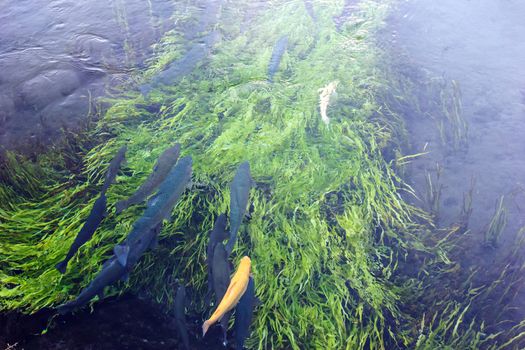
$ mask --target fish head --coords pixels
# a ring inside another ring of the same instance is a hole
[[[251,180],[250,165],[248,161],[244,161],[244,162],[240,164],[238,168],[237,173],[250,178]]]
[[[251,259],[247,256],[243,256],[245,257],[241,258],[239,266],[248,269],[248,273],[250,271],[251,267]]]
[[[186,156],[179,160],[177,164],[173,167],[179,167],[184,169],[186,171],[184,172],[187,177],[188,173],[190,173],[191,175],[192,165],[192,157],[190,156]]]
[[[177,143],[176,144],[169,148],[164,151],[159,158],[159,163],[168,162],[173,165],[173,160],[177,159],[179,157],[181,144]]]
[[[124,157],[124,156],[127,151],[127,145],[123,145],[119,150],[118,152],[118,156],[120,157]]]

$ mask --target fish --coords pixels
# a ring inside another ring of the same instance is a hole
[[[236,242],[237,234],[242,222],[248,202],[250,189],[253,182],[250,172],[250,166],[248,160],[239,165],[238,169],[230,186],[230,237],[227,243],[226,248],[229,257]]]
[[[105,180],[101,192],[105,192],[114,181],[122,163],[125,161],[125,156],[127,149],[127,145],[123,145],[119,150],[115,156],[110,163],[108,169],[106,173]]]
[[[249,336],[249,329],[251,324],[254,308],[256,302],[255,291],[255,286],[254,281],[252,277],[250,277],[246,291],[240,299],[235,309],[235,337],[236,349],[240,350],[244,349],[244,343],[245,339]]]
[[[119,280],[127,280],[128,276],[128,270],[119,263],[115,257],[112,257],[105,262],[101,270],[90,284],[85,288],[82,291],[76,299],[67,303],[61,305],[57,307],[57,311],[62,315],[70,312],[79,307],[86,305],[91,299],[97,295],[102,299],[104,288],[114,283]]]
[[[69,260],[73,257],[80,247],[90,240],[101,222],[106,215],[106,210],[107,200],[104,192],[102,192],[95,202],[89,215],[81,229],[72,244],[65,258],[55,266],[60,273],[65,274]]]
[[[185,310],[186,296],[186,292],[185,287],[181,285],[177,290],[175,301],[175,324],[179,335],[186,350],[190,350],[189,344],[189,340],[188,331],[186,323]]]
[[[203,336],[205,335],[211,325],[222,318],[227,312],[234,308],[246,290],[248,285],[250,275],[251,261],[248,256],[244,256],[240,261],[239,265],[236,272],[232,278],[225,294],[217,308],[210,318],[204,322],[202,328],[203,332]]]
[[[133,244],[157,225],[161,223],[163,219],[169,219],[172,210],[181,195],[191,179],[192,171],[192,158],[189,156],[183,158],[173,167],[160,185],[158,191],[155,195],[148,203],[148,205],[142,216],[134,223],[131,231],[126,238],[121,244],[115,246],[114,251],[118,261],[125,267],[127,266],[128,255]],[[153,247],[157,242],[152,242]]]
[[[306,11],[311,18],[314,22],[317,22],[317,17],[314,11],[313,6],[312,0],[303,0],[303,1]]]
[[[281,36],[274,45],[272,54],[271,58],[269,62],[268,71],[268,82],[271,83],[273,82],[273,78],[275,74],[279,68],[280,62],[285,51],[286,51],[288,43],[288,36]]]
[[[327,115],[327,109],[329,105],[331,96],[334,94],[339,83],[340,82],[336,80],[329,83],[329,84],[322,88],[317,91],[320,93],[319,99],[320,98],[319,106],[320,110],[321,117],[323,121],[326,125],[328,125],[330,121],[329,117]]]
[[[214,44],[220,39],[220,32],[217,30],[213,30],[194,45],[179,59],[169,64],[167,68],[152,79],[151,82],[139,86],[139,90],[143,96],[147,96],[153,89],[163,85],[168,86],[172,86],[176,84],[185,76],[191,73],[210,53]]]
[[[157,160],[152,172],[149,176],[136,191],[135,193],[125,200],[117,202],[116,207],[116,214],[118,214],[132,205],[140,203],[158,187],[166,177],[178,160],[180,152],[180,144],[178,143],[173,146],[163,151]]]
[[[219,305],[225,294],[231,281],[230,280],[231,272],[230,265],[226,251],[223,244],[220,242],[215,245],[212,263],[213,269],[212,271],[213,287],[216,299],[216,305]],[[220,322],[223,334],[223,345],[227,346],[227,330],[231,313],[227,311],[221,319]]]
[[[212,268],[213,270],[213,257],[215,246],[219,243],[223,241],[228,237],[228,233],[226,229],[227,220],[225,214],[221,214],[216,218],[213,229],[210,232],[210,236],[209,241],[207,247],[207,254],[206,261],[208,272],[208,297],[213,289]],[[208,299],[209,302],[209,296]]]

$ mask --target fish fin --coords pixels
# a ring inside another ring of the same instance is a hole
[[[75,308],[74,301],[73,301],[63,304],[62,304],[56,307],[56,309],[60,315],[64,315],[69,313]]]
[[[62,274],[64,274],[66,272],[67,266],[67,261],[64,260],[55,265],[56,269]]]
[[[203,337],[204,337],[208,330],[210,326],[211,325],[209,321],[208,320],[204,322],[202,327],[203,333]]]
[[[114,252],[116,256],[119,263],[124,267],[126,267],[127,263],[128,254],[130,249],[128,245],[116,245],[114,248]]]

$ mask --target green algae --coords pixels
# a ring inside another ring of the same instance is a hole
[[[331,19],[341,11],[343,0],[315,6],[319,22],[311,22],[301,1],[272,1],[248,24],[234,25],[250,4],[237,0],[224,6],[218,27],[223,35],[205,61],[176,85],[156,87],[147,97],[129,90],[106,102],[112,105],[90,133],[91,146],[66,152],[81,163],[80,171],[73,172],[53,153],[35,163],[19,161],[10,154],[2,173],[0,219],[0,310],[18,310],[29,313],[59,304],[76,296],[94,277],[116,243],[121,242],[144,207],[133,206],[118,216],[109,215],[94,236],[72,259],[66,275],[60,275],[53,266],[62,259],[93,204],[111,158],[123,144],[128,144],[127,164],[107,193],[110,213],[114,203],[131,195],[148,175],[159,154],[172,142],[181,142],[181,156],[192,155],[194,166],[193,186],[182,197],[161,232],[159,248],[146,254],[135,268],[129,281],[109,288],[109,296],[132,290],[170,308],[175,294],[173,280],[192,286],[192,310],[204,316],[211,310],[203,304],[206,287],[205,256],[208,232],[218,214],[229,211],[229,184],[240,161],[249,160],[256,185],[250,196],[250,214],[239,234],[233,260],[249,254],[253,262],[253,272],[261,305],[257,308],[248,348],[392,349],[413,346],[424,350],[451,339],[450,346],[458,346],[474,339],[474,345],[481,343],[483,324],[473,321],[462,327],[468,301],[445,306],[428,321],[423,310],[408,310],[402,305],[432,284],[419,275],[417,279],[403,271],[409,256],[426,256],[416,264],[423,272],[447,274],[453,264],[446,255],[453,247],[448,237],[424,241],[429,234],[421,223],[430,223],[429,215],[407,204],[398,193],[402,190],[412,192],[397,175],[396,163],[384,160],[385,149],[395,147],[399,153],[405,134],[400,117],[378,102],[385,98],[385,77],[379,69],[381,56],[372,39],[389,7],[382,1],[363,1],[343,32],[337,33]],[[157,45],[148,69],[137,78],[146,82],[183,53],[183,33],[174,30]],[[318,89],[338,79],[338,99],[329,108],[331,123],[325,126],[318,112]],[[272,85],[266,82],[267,66],[274,42],[284,33],[290,42]],[[181,21],[190,21],[192,9],[177,14]]]

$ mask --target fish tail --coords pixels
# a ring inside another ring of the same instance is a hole
[[[65,304],[60,305],[56,308],[59,314],[64,315],[70,313],[74,309],[76,305],[75,306],[74,302],[70,302]]]
[[[55,265],[56,269],[62,274],[64,274],[66,272],[68,260],[64,260]]]
[[[202,326],[203,333],[203,337],[204,337],[208,330],[211,325],[211,322],[208,320],[204,322]]]

